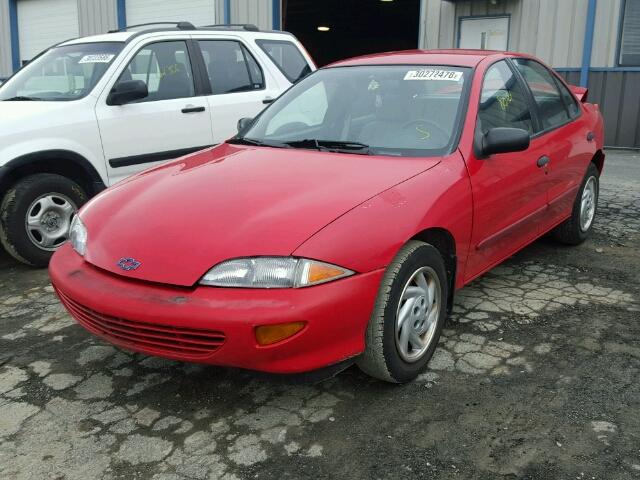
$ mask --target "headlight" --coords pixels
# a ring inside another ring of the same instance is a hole
[[[203,285],[222,287],[262,288],[297,288],[315,285],[339,279],[356,273],[341,267],[313,260],[288,257],[255,257],[230,260],[220,263],[207,272],[199,283]]]
[[[87,230],[85,226],[78,215],[76,214],[73,219],[71,225],[69,235],[69,240],[73,248],[76,252],[82,256],[84,256],[86,252],[86,247],[88,235]]]

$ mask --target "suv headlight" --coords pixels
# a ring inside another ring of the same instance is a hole
[[[69,233],[69,240],[73,248],[76,252],[82,256],[84,256],[86,252],[86,246],[88,237],[87,230],[85,226],[78,215],[76,214],[73,219],[71,225]]]
[[[297,288],[320,284],[346,277],[354,274],[355,272],[335,265],[308,259],[289,257],[256,257],[254,258],[244,258],[225,261],[215,266],[205,274],[199,283],[203,285],[222,287],[261,288]]]

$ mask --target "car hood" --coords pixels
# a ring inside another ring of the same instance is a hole
[[[10,140],[13,135],[21,133],[43,129],[51,128],[51,124],[57,125],[68,120],[69,107],[72,102],[56,101],[0,101],[0,136],[5,137]]]
[[[308,238],[341,215],[379,193],[438,164],[439,158],[382,157],[303,150],[224,145],[185,157],[146,171],[118,184],[92,200],[80,213],[88,231],[87,261],[100,268],[121,275],[142,280],[191,287],[213,266],[230,258],[267,255],[289,255]],[[141,264],[136,269],[124,270],[118,264],[122,258],[134,259]]]

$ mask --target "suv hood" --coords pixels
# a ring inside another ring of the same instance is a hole
[[[69,104],[75,102],[57,101],[0,101],[0,136],[9,138],[14,134],[43,129],[50,131],[52,124],[57,125],[68,121],[68,116],[70,111]]]
[[[440,158],[415,158],[385,157],[223,144],[218,147],[185,157],[146,171],[112,187],[87,204],[80,215],[88,230],[87,261],[100,268],[116,274],[147,281],[192,287],[213,265],[231,258],[266,255],[287,256],[312,235],[341,215],[379,193],[438,164]],[[132,258],[141,263],[137,269],[125,271],[117,265],[121,258]]]

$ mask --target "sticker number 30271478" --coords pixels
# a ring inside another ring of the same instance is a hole
[[[462,78],[463,72],[458,71],[434,69],[424,69],[420,70],[412,70],[407,72],[404,77],[404,80],[430,80],[453,81],[458,81]]]

